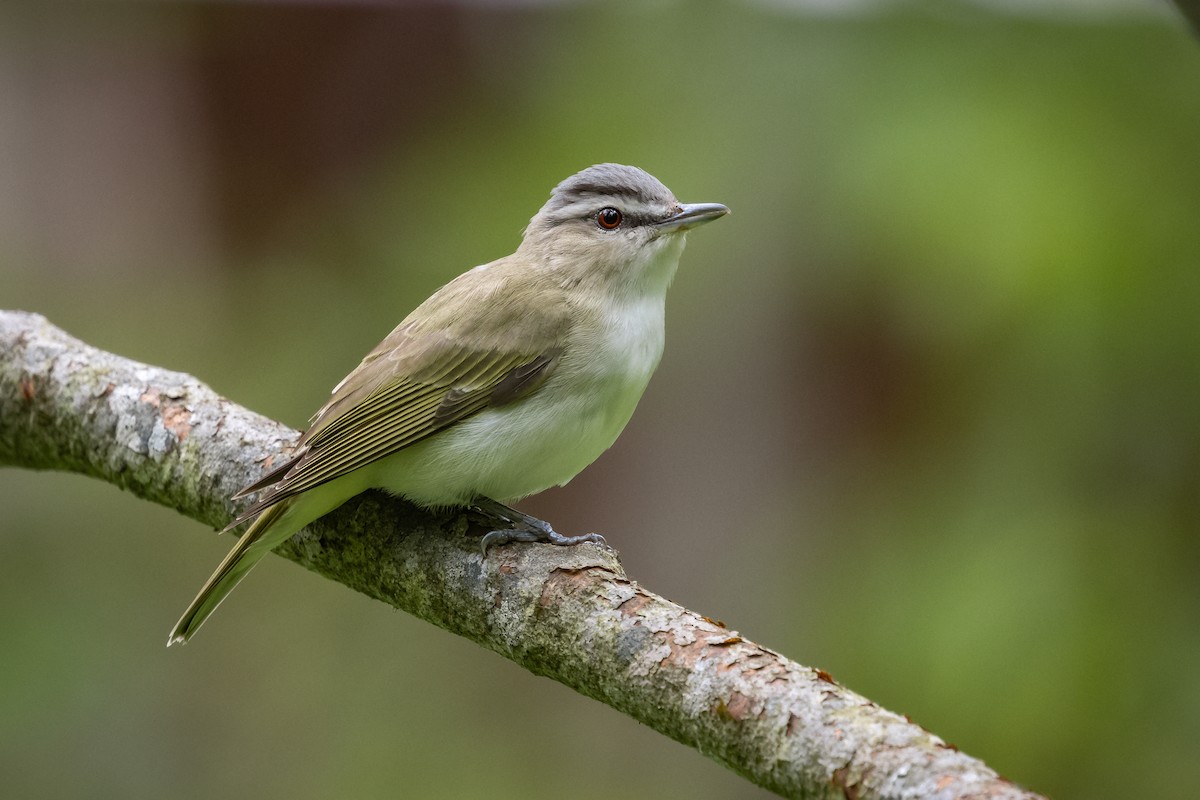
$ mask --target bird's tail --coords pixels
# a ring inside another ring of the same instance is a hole
[[[167,644],[186,643],[225,598],[258,561],[294,532],[287,524],[280,524],[292,504],[290,498],[269,507],[259,515],[208,579],[170,633]]]

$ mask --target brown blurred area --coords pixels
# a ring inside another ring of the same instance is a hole
[[[198,376],[238,402],[299,427],[341,376],[421,299],[459,272],[509,252],[555,182],[591,163],[614,160],[646,167],[687,202],[726,202],[733,215],[692,235],[668,306],[667,354],[633,421],[613,449],[570,484],[522,503],[564,532],[604,532],[636,580],[913,718],[1017,781],[1054,797],[1189,796],[1200,713],[1198,529],[1200,306],[1200,52],[1181,25],[1110,2],[1034,16],[962,3],[828,4],[728,4],[164,3],[9,4],[0,11],[0,307],[35,310],[91,344]],[[764,797],[764,793],[695,753],[471,645],[276,560],[263,564],[188,648],[164,650],[165,632],[228,545],[198,524],[82,477],[4,470],[0,485],[0,771],[15,796],[607,796]]]

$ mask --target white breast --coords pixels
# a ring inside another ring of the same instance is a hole
[[[661,356],[663,347],[663,298],[640,298],[611,306],[593,317],[598,324],[578,327],[588,331],[569,343],[558,366],[544,385],[528,397],[503,407],[488,409],[428,439],[383,460],[372,469],[372,484],[428,506],[464,505],[480,494],[500,500],[512,500],[566,483],[610,447],[629,420]]]
[[[569,481],[610,447],[631,417],[663,353],[665,296],[683,250],[684,236],[678,235],[660,239],[650,258],[636,271],[592,294],[582,292],[573,296],[576,321],[556,369],[532,395],[505,406],[486,410],[368,467],[370,484],[404,496],[425,506],[460,506],[481,495],[500,500],[514,500]]]

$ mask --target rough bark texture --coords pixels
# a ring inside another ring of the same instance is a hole
[[[434,515],[383,494],[367,493],[299,533],[277,552],[320,574],[465,637],[613,707],[720,762],[754,782],[789,798],[1035,798],[932,734],[839,685],[825,673],[798,664],[629,581],[613,553],[591,545],[568,548],[533,545],[506,545],[482,560],[476,531],[465,514]],[[84,472],[219,528],[234,515],[229,496],[263,471],[296,440],[297,432],[233,404],[190,376],[130,361],[78,342],[36,314],[0,311],[0,464]]]

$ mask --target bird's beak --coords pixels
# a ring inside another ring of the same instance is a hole
[[[657,229],[663,233],[674,232],[683,232],[716,219],[729,213],[729,209],[725,205],[716,203],[702,203],[698,204],[682,204],[678,212],[669,217],[654,224]]]

